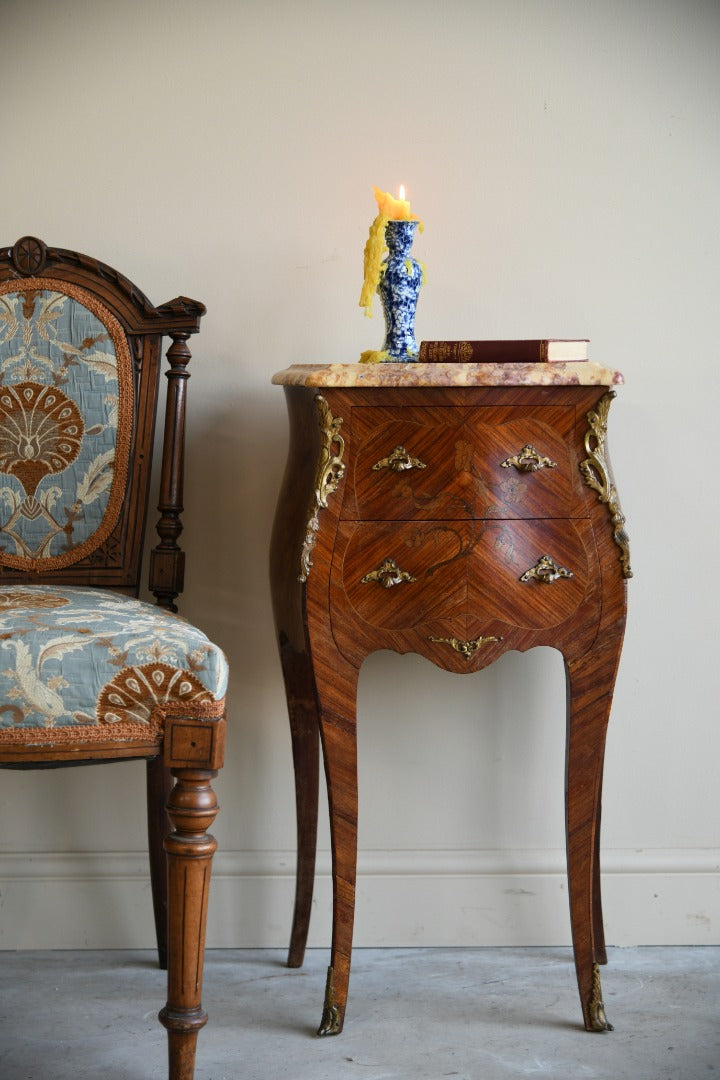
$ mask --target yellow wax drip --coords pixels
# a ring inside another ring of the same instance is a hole
[[[359,305],[364,308],[366,317],[372,317],[372,308],[373,300],[380,278],[382,257],[387,249],[385,242],[385,228],[389,219],[380,212],[371,224],[364,251],[364,280],[361,292]]]
[[[389,359],[389,353],[384,350],[366,350],[361,353],[360,359],[360,363],[373,364],[383,362]]]

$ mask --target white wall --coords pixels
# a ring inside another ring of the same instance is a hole
[[[291,915],[294,827],[289,737],[269,604],[266,548],[287,445],[284,397],[269,377],[292,362],[352,361],[382,340],[381,316],[368,323],[358,306],[364,241],[374,212],[372,184],[393,190],[403,181],[427,228],[414,247],[429,269],[415,327],[420,338],[590,336],[593,359],[624,371],[627,382],[612,410],[610,447],[632,544],[629,623],[607,750],[604,829],[606,923],[611,943],[707,943],[720,940],[720,844],[715,789],[720,747],[717,642],[718,183],[720,179],[720,7],[711,0],[459,0],[353,4],[326,0],[125,0],[40,0],[0,5],[2,49],[2,238],[8,245],[26,233],[95,255],[126,273],[158,304],[182,292],[208,304],[192,368],[186,531],[190,578],[182,610],[226,647],[232,666],[228,757],[217,786],[222,803],[209,941],[221,945],[285,945]],[[461,680],[416,657],[371,656],[360,685],[361,852],[357,944],[561,943],[569,940],[563,857],[564,678],[559,654],[540,649]],[[145,866],[142,765],[0,775],[0,947],[136,946],[153,940]],[[313,944],[329,945],[328,840],[324,806]]]

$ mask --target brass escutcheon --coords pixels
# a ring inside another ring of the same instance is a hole
[[[435,643],[442,643],[447,644],[455,651],[461,654],[468,662],[482,646],[488,643],[503,641],[502,637],[490,636],[469,640],[458,639],[454,637],[444,637],[430,636],[428,640]]]
[[[418,580],[408,572],[401,569],[394,559],[390,558],[386,558],[382,564],[375,570],[368,573],[361,578],[361,583],[365,584],[375,582],[387,589],[403,583],[411,583]]]
[[[501,463],[501,467],[506,468],[514,467],[519,471],[525,473],[529,473],[537,471],[544,468],[556,468],[557,464],[548,457],[541,455],[537,449],[531,444],[526,444],[516,455],[509,457]]]
[[[535,580],[541,583],[547,584],[551,584],[560,579],[565,578],[571,578],[574,576],[571,571],[559,565],[552,559],[550,555],[545,554],[539,558],[536,564],[521,575],[519,580],[525,583]]]
[[[375,463],[372,467],[372,471],[378,471],[387,468],[394,472],[398,472],[410,470],[414,468],[421,469],[425,469],[427,465],[419,459],[411,456],[408,451],[401,445],[395,447],[389,455]]]

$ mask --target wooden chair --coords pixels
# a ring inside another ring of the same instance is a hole
[[[182,523],[185,398],[190,335],[197,333],[205,306],[182,296],[156,308],[130,281],[95,259],[25,237],[0,252],[0,765],[24,769],[86,764],[139,758],[147,761],[148,816],[151,875],[160,964],[168,967],[168,997],[159,1019],[169,1031],[169,1080],[192,1080],[197,1033],[207,1020],[200,1001],[209,877],[216,842],[207,832],[218,810],[211,782],[223,762],[227,665],[221,650],[176,613],[175,599],[183,588],[184,555],[178,544]],[[150,553],[149,578],[156,605],[138,600],[164,334],[171,337],[156,547]]]

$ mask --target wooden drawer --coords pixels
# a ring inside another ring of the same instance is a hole
[[[353,482],[342,516],[367,520],[450,520],[480,518],[484,516],[487,504],[484,486],[473,464],[474,452],[465,432],[464,410],[455,408],[405,408],[390,410],[378,408],[354,408],[352,412],[352,446],[357,449],[350,467]]]
[[[572,437],[574,429],[574,408],[565,406],[551,407],[498,407],[474,410],[466,425],[475,461],[484,487],[487,501],[486,516],[501,518],[543,518],[584,516],[581,479],[572,448]]]
[[[477,616],[500,619],[514,626],[531,629],[545,629],[558,626],[572,617],[585,598],[593,577],[591,570],[596,557],[588,523],[557,520],[535,521],[504,520],[488,523],[469,561],[468,570],[468,611]],[[546,568],[541,560],[549,555],[551,562]],[[557,577],[553,581],[553,564],[557,569]]]
[[[571,406],[541,407],[510,406],[474,409],[405,407],[392,410],[372,407],[352,409],[352,453],[348,488],[342,514],[345,519],[380,520],[475,520],[485,518],[544,518],[585,516],[581,484],[571,447],[575,412]]]
[[[374,627],[389,630],[408,629],[430,621],[470,615],[522,628],[543,629],[557,626],[571,617],[587,595],[594,549],[589,526],[586,522],[505,520],[479,523],[462,522],[382,524],[368,523],[342,523],[340,531],[343,551],[342,588],[355,614]],[[550,556],[553,563],[544,565],[543,556]]]
[[[467,553],[473,541],[474,526],[468,522],[376,524],[346,523],[339,528],[349,537],[343,561],[342,582],[349,603],[359,617],[373,626],[389,630],[396,630],[434,619],[450,617],[465,610],[467,595]],[[390,583],[393,576],[401,578],[396,584]],[[398,570],[392,570],[391,561]]]

